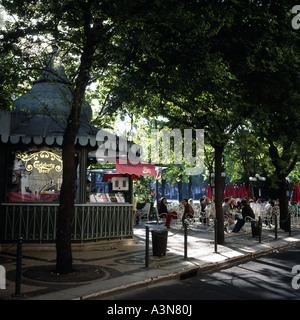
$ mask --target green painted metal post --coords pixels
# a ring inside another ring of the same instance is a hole
[[[262,221],[260,215],[259,217],[258,225],[259,229],[259,243],[261,243],[262,231]]]
[[[16,263],[16,267],[15,286],[15,295],[17,296],[21,294],[21,281],[22,263],[22,242],[23,238],[20,236],[18,237],[17,246],[17,252]]]
[[[187,259],[187,224],[185,221],[184,226],[184,259]]]
[[[217,253],[217,243],[218,239],[217,234],[217,225],[218,223],[216,218],[214,221],[214,252]]]
[[[277,235],[278,227],[278,221],[276,213],[274,216],[275,222],[275,240],[277,240],[277,239],[278,233]]]
[[[148,268],[149,266],[149,226],[146,226],[146,241],[145,256],[145,268]]]

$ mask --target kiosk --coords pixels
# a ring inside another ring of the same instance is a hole
[[[23,241],[38,242],[54,242],[56,238],[56,225],[60,196],[60,190],[63,179],[62,172],[62,153],[61,149],[66,122],[71,106],[72,98],[71,85],[65,73],[64,69],[59,63],[59,58],[56,50],[52,53],[45,71],[28,92],[14,101],[14,108],[13,112],[0,111],[0,163],[1,167],[0,184],[0,242],[14,242],[21,234]],[[95,139],[99,128],[91,126],[92,110],[88,103],[84,102],[82,107],[80,128],[75,141],[76,153],[74,160],[77,166],[77,189],[74,218],[72,222],[72,240],[81,242],[91,240],[132,238],[133,233],[132,174],[120,179],[114,179],[113,191],[97,192],[87,202],[87,167],[96,161],[95,152],[101,144]],[[118,137],[117,139],[117,155],[118,153]]]

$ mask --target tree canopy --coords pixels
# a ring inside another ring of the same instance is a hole
[[[107,119],[122,111],[153,119],[164,116],[167,128],[190,129],[205,129],[205,142],[214,148],[217,217],[219,221],[219,239],[223,243],[222,215],[221,204],[222,200],[221,175],[224,151],[235,141],[234,147],[239,149],[245,172],[253,154],[258,158],[261,153],[267,152],[281,190],[281,211],[284,216],[287,212],[284,179],[293,169],[299,159],[300,151],[299,112],[299,33],[291,27],[293,1],[284,0],[279,3],[270,0],[262,1],[242,0],[181,1],[177,0],[131,1],[62,0],[58,1],[2,0],[1,4],[13,19],[6,22],[6,28],[2,29],[0,49],[1,61],[0,107],[7,110],[11,108],[12,94],[19,95],[27,84],[31,81],[44,66],[49,46],[55,43],[59,45],[62,61],[72,84],[73,104],[64,138],[63,162],[70,164],[74,153],[74,138],[79,127],[79,117],[81,105],[90,84],[98,81],[97,93],[91,93],[89,97],[99,99],[101,105],[97,123],[104,125]],[[61,202],[63,222],[70,221],[75,194],[75,167],[64,164],[64,179]],[[67,243],[70,242],[65,228],[63,233]],[[246,150],[241,141],[253,146]],[[72,196],[68,196],[64,190],[68,190]],[[248,131],[253,139],[247,138]]]

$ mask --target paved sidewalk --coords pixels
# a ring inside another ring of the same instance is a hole
[[[94,243],[73,245],[73,265],[80,266],[93,267],[91,273],[98,269],[102,272],[101,278],[76,282],[74,279],[64,281],[34,278],[34,270],[38,271],[47,268],[55,268],[55,244],[23,244],[22,275],[21,291],[23,295],[19,297],[14,297],[15,289],[16,245],[0,245],[0,264],[6,268],[6,289],[0,289],[0,299],[62,300],[81,299],[98,296],[104,299],[107,295],[134,287],[144,286],[156,282],[172,278],[185,277],[189,275],[211,270],[257,257],[281,249],[300,244],[300,229],[293,229],[291,236],[279,230],[278,239],[274,241],[274,231],[264,228],[261,243],[248,232],[232,233],[225,234],[225,245],[218,245],[215,254],[213,227],[196,224],[188,229],[188,236],[187,259],[184,259],[184,231],[178,226],[174,226],[169,230],[166,256],[157,257],[152,255],[152,239],[150,231],[150,245],[149,268],[145,268],[145,239],[146,233],[145,224],[134,227],[134,239],[119,241],[109,241]],[[157,229],[164,229],[163,225],[149,224],[150,230]]]

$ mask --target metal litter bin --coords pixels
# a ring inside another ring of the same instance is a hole
[[[168,230],[153,230],[151,231],[152,235],[152,242],[153,256],[157,256],[166,255],[167,244],[168,234]]]
[[[252,237],[259,237],[261,233],[261,227],[259,223],[260,222],[254,221],[251,222]]]

